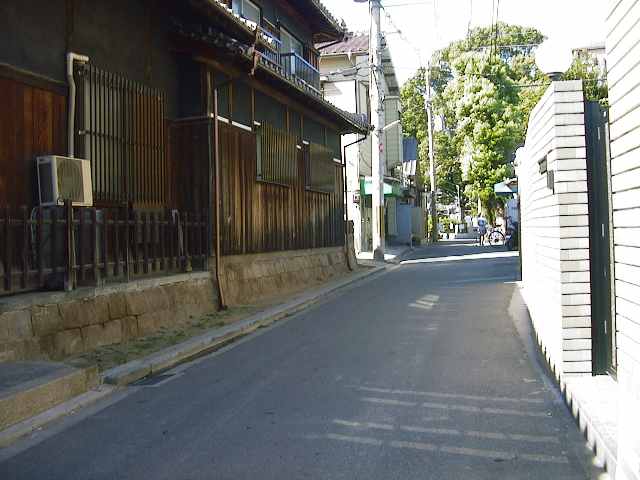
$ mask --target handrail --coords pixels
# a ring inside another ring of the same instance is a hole
[[[289,56],[293,56],[304,63],[307,66],[315,72],[319,74],[319,70],[307,61],[301,56],[298,53],[294,52],[289,52],[287,53],[283,53],[280,55],[284,57]]]
[[[268,30],[261,26],[259,28],[261,33],[265,35],[275,42],[277,44],[278,50],[279,52],[281,45],[282,47],[282,41],[279,39],[272,33]]]
[[[298,54],[294,52],[290,52],[285,54],[281,54],[281,63],[287,73],[306,84],[310,88],[319,91],[320,87],[320,72]]]

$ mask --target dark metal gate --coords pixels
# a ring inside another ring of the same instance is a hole
[[[598,102],[585,102],[585,116],[587,167],[587,175],[589,198],[590,265],[591,279],[592,362],[594,374],[603,374],[612,372],[615,368],[616,360],[615,337],[615,321],[612,307],[613,275],[611,229],[612,208],[611,201],[609,135],[608,110],[603,108]]]

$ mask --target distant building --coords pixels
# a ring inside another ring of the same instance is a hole
[[[593,57],[597,60],[598,65],[606,72],[606,51],[604,43],[597,43],[587,46],[574,48],[572,51],[574,56],[577,56],[581,54],[587,54]]]
[[[351,33],[343,41],[323,43],[316,46],[320,53],[320,61],[321,83],[325,98],[341,109],[354,113],[369,122],[371,118],[369,95],[369,35],[365,33]],[[385,40],[383,39],[382,61],[384,66],[384,73],[382,89],[384,96],[385,123],[388,127],[385,132],[383,149],[385,182],[384,186],[385,204],[385,233],[388,241],[392,242],[398,238],[397,208],[398,200],[402,198],[403,172],[403,136],[400,122],[400,105],[399,88],[391,56]],[[354,240],[356,252],[371,250],[372,241],[371,234],[371,156],[372,143],[370,135],[365,141],[347,148],[346,154],[347,174],[347,206],[349,219],[354,221]],[[363,137],[359,134],[342,135],[342,146],[347,145]]]

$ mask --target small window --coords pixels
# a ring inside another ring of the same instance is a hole
[[[281,33],[282,49],[281,53],[295,53],[302,57],[304,48],[302,43],[292,34],[288,30],[281,26],[280,31]]]
[[[249,0],[232,0],[232,9],[235,14],[239,15],[245,19],[249,20],[259,25],[261,24],[261,9],[256,4]]]
[[[275,128],[267,124],[256,127],[256,154],[257,180],[266,182],[275,183],[288,186],[293,184],[297,174],[296,160],[297,156],[296,138],[283,130]]]
[[[255,92],[255,120],[262,124],[269,124],[274,127],[282,130],[286,130],[285,116],[286,118],[286,110],[285,106],[273,98],[257,90]]]
[[[305,185],[307,189],[327,193],[334,193],[336,182],[336,164],[333,160],[333,152],[322,145],[312,143],[303,145],[305,169]]]
[[[218,89],[218,115],[229,119],[230,115],[230,105],[229,84],[227,83],[228,77],[221,73],[216,71],[214,77],[214,89],[216,85],[224,85]]]
[[[334,158],[340,160],[342,159],[341,142],[341,136],[337,132],[326,129],[327,146],[333,153]]]
[[[323,145],[325,144],[325,127],[321,124],[310,118],[305,115],[303,125],[303,139],[316,144]]]

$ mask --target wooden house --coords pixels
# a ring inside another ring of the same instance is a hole
[[[341,40],[345,29],[317,0],[40,0],[4,0],[0,6],[0,254],[0,294],[41,288],[51,272],[65,270],[70,288],[81,282],[106,281],[179,269],[207,268],[208,258],[343,246],[345,241],[343,169],[340,137],[346,133],[367,134],[368,126],[362,118],[343,111],[323,99],[315,43]],[[42,155],[74,156],[90,161],[93,207],[72,207],[48,214],[39,206],[39,188],[35,159]],[[41,247],[43,237],[53,237],[53,247]]]

